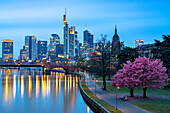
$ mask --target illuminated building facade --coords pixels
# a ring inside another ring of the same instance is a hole
[[[85,30],[83,34],[84,38],[84,53],[85,57],[90,56],[91,56],[91,55],[93,48],[93,38],[94,38],[92,34],[87,30]]]
[[[13,59],[13,40],[2,40],[2,59],[5,60]]]
[[[79,32],[75,31],[75,56],[78,57],[79,57],[79,46],[78,33]]]
[[[56,59],[56,52],[54,51],[48,51],[48,60],[51,61],[55,61]]]
[[[36,53],[37,49],[37,43],[36,42],[37,38],[34,36],[26,36],[25,39],[25,49],[27,52],[27,60],[31,60],[35,61],[36,59],[37,51]]]
[[[72,59],[75,55],[75,27],[71,26],[69,29],[69,54]]]
[[[47,49],[47,41],[38,41],[38,59],[41,60],[43,60],[41,59],[46,57]]]
[[[144,40],[135,40],[135,47],[137,47],[143,45],[144,45]]]
[[[63,44],[59,44],[57,45],[56,46],[56,57],[59,58],[64,58],[64,45]]]
[[[50,51],[56,51],[56,45],[59,44],[60,44],[60,38],[58,34],[52,34],[50,39],[49,50]]]
[[[66,17],[66,11],[65,14],[63,17],[64,29],[63,28],[64,32],[64,49],[65,47],[64,53],[65,59],[67,56],[68,54],[69,56],[69,25],[67,24]]]
[[[112,39],[112,49],[115,50],[119,51],[120,49],[120,42],[119,37],[117,33],[117,26],[115,26],[115,33]]]
[[[81,42],[80,44],[79,42],[79,56],[82,57],[84,56],[84,47]]]
[[[25,50],[25,46],[22,47],[24,48],[20,50],[20,60],[26,60],[27,58],[27,51]]]

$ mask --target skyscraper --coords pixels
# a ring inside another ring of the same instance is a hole
[[[75,31],[75,56],[78,57],[79,55],[79,46],[78,33],[79,32]]]
[[[34,36],[25,36],[25,49],[27,52],[27,60],[34,60],[32,61],[36,60],[36,53],[37,55],[36,51],[37,49],[35,48],[37,48],[36,44],[37,46],[36,42],[37,38]]]
[[[91,55],[93,48],[93,38],[94,38],[92,34],[86,29],[83,33],[84,35],[84,50],[85,54],[84,52],[85,56],[85,57],[90,56],[91,56]]]
[[[47,49],[47,41],[38,41],[38,59],[41,60],[43,60],[41,59],[46,57]]]
[[[13,40],[2,40],[2,59],[5,60],[13,59]]]
[[[64,58],[64,45],[63,44],[59,44],[57,45],[56,46],[56,57],[59,58]]]
[[[60,38],[58,34],[52,34],[50,40],[50,42],[49,47],[50,51],[56,51],[56,45],[59,44],[60,44]]]
[[[63,16],[64,30],[63,28],[64,32],[64,49],[65,47],[64,55],[66,59],[67,55],[69,55],[69,25],[67,24],[66,17],[66,12],[65,10],[65,15]]]
[[[26,60],[27,58],[27,52],[25,48],[25,46],[23,46],[23,49],[20,49],[20,60]]]
[[[72,59],[75,55],[75,27],[71,26],[69,29],[69,54]]]
[[[112,39],[112,49],[115,50],[119,51],[120,49],[120,42],[119,37],[117,33],[117,26],[115,26],[115,33]]]
[[[143,45],[144,45],[144,40],[135,40],[135,47],[137,47]]]

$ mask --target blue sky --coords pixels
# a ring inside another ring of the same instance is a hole
[[[50,37],[52,33],[57,33],[61,38],[61,43],[63,43],[63,15],[65,12],[65,8],[67,8],[67,21],[70,26],[75,26],[78,33],[79,42],[83,42],[83,32],[85,29],[85,23],[89,31],[94,34],[95,40],[100,39],[100,35],[104,34],[108,35],[108,39],[111,40],[114,34],[114,28],[117,24],[119,39],[124,42],[126,46],[135,47],[135,39],[144,39],[144,43],[153,43],[155,39],[162,40],[162,34],[170,34],[170,7],[168,7],[170,0],[63,0],[65,1],[59,0],[0,0],[0,42],[4,39],[10,39],[14,40],[14,58],[18,58],[20,50],[24,44],[24,40],[26,35],[32,35],[36,36],[40,40],[45,40],[49,42]],[[2,43],[0,44],[0,58],[2,54]]]

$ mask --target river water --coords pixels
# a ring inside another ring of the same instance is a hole
[[[87,106],[82,97],[79,90],[79,77],[75,75],[65,75],[64,73],[60,73],[52,72],[51,75],[42,75],[42,72],[38,70],[19,69],[5,69],[1,68],[0,71],[0,113],[92,113],[92,110]]]

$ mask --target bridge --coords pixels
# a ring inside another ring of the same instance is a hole
[[[0,67],[42,67],[43,69],[43,75],[44,73],[44,68],[45,66],[41,64],[21,64],[17,63],[19,64],[13,63],[2,63],[4,64],[0,64]]]
[[[77,67],[69,65],[64,65],[52,64],[48,64],[45,62],[42,64],[18,64],[14,63],[16,64],[12,63],[6,63],[0,64],[0,67],[42,67],[43,69],[43,75],[45,71],[46,72],[49,71],[49,72],[53,70],[55,68],[63,68],[65,71],[65,73],[69,73],[72,72],[77,69]]]

